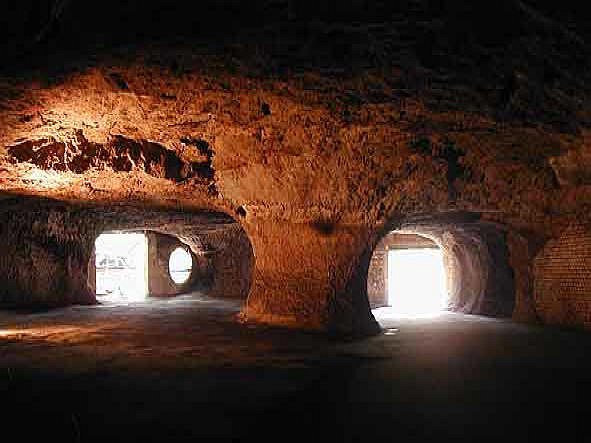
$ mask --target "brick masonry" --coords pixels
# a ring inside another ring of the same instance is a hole
[[[544,323],[591,327],[591,224],[575,223],[568,227],[557,239],[549,241],[536,257],[534,264],[534,301],[537,314]]]

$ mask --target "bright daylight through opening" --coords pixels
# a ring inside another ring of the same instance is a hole
[[[396,316],[410,318],[427,317],[436,315],[445,309],[448,298],[446,286],[442,250],[433,248],[417,248],[415,249],[393,249],[388,251],[387,267],[388,277],[388,304],[392,309],[392,313]]]
[[[169,260],[169,273],[172,280],[177,284],[183,284],[189,279],[192,268],[192,259],[190,254],[182,247],[177,247],[171,254]]]
[[[141,233],[106,233],[99,236],[95,241],[96,267],[96,295],[102,299],[130,302],[144,300],[147,293],[147,237]]]

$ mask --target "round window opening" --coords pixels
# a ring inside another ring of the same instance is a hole
[[[191,275],[192,265],[192,258],[188,251],[181,247],[177,247],[171,254],[169,260],[169,274],[174,283],[179,284],[185,284]]]

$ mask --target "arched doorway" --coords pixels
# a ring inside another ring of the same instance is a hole
[[[394,313],[399,316],[410,317],[422,317],[435,315],[447,307],[448,296],[445,278],[446,276],[442,250],[433,242],[425,237],[409,234],[399,234],[392,239],[398,240],[398,244],[391,245],[386,256],[387,305],[391,307]]]
[[[456,213],[407,220],[385,233],[374,249],[368,271],[367,289],[369,302],[378,321],[383,314],[396,317],[420,317],[431,316],[447,311],[501,317],[511,317],[515,304],[515,292],[512,269],[510,265],[504,230],[501,226],[481,220],[478,214]]]
[[[444,252],[434,240],[421,235],[409,233],[402,233],[394,231],[383,238],[374,251],[370,265],[368,280],[368,297],[373,308],[388,308],[388,315],[412,318],[433,316],[446,309],[449,302],[449,294],[447,284],[447,275]]]
[[[201,215],[181,215],[170,213],[148,212],[139,224],[136,215],[130,219],[128,212],[122,211],[104,226],[111,227],[97,236],[94,252],[89,261],[88,284],[98,301],[137,302],[150,297],[166,297],[197,292],[201,295],[245,301],[249,292],[254,265],[254,256],[250,240],[240,225],[228,217],[210,224],[200,219]]]
[[[3,238],[6,251],[1,262],[3,291],[0,295],[0,308],[49,308],[80,304],[87,305],[97,304],[97,291],[101,295],[117,292],[129,293],[123,283],[113,288],[96,288],[97,275],[95,253],[103,254],[95,241],[104,234],[123,234],[141,237],[154,237],[158,242],[148,241],[148,262],[152,261],[152,269],[161,269],[161,286],[142,287],[130,298],[142,298],[146,293],[156,296],[168,296],[196,291],[212,297],[233,299],[244,303],[249,293],[254,265],[254,255],[250,240],[243,228],[234,218],[222,212],[199,210],[193,212],[131,205],[85,205],[23,196],[12,201],[4,213]],[[109,260],[99,258],[99,264],[104,268],[135,268],[138,272],[121,278],[142,286],[141,263],[144,259],[130,260],[133,247],[125,247],[121,254],[121,237],[117,238]],[[191,254],[193,261],[189,278],[183,283],[174,283],[169,271],[170,254],[179,246]],[[156,245],[155,251],[150,249],[150,245]]]

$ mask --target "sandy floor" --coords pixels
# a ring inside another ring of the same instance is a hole
[[[41,313],[0,313],[0,427],[6,436],[13,431],[20,441],[141,441],[274,441],[289,437],[312,441],[370,441],[377,438],[389,441],[428,441],[518,438],[522,441],[556,432],[563,436],[586,432],[587,412],[583,400],[591,399],[591,334],[526,326],[500,320],[450,314],[428,319],[413,320],[393,319],[387,310],[375,311],[385,329],[382,335],[354,342],[335,341],[319,335],[245,325],[237,322],[238,303],[211,299],[196,295],[129,305],[108,304],[91,307],[74,307]]]

